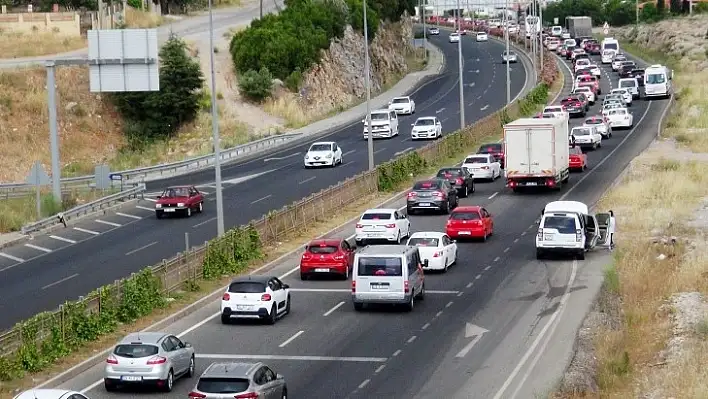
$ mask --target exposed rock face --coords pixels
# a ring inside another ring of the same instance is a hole
[[[332,43],[319,62],[304,75],[300,95],[300,105],[311,113],[322,115],[364,98],[366,94],[365,78],[364,74],[365,54],[364,37],[348,26],[343,38]],[[371,69],[371,81],[372,93],[376,93],[394,78],[407,73],[406,54],[412,51],[411,42],[413,37],[411,21],[405,16],[401,22],[394,24],[381,24],[376,36],[370,45]]]
[[[616,36],[620,41],[625,40],[629,41],[640,47],[646,48],[666,54],[680,61],[682,69],[693,71],[703,71],[708,69],[706,31],[708,24],[708,15],[701,14],[691,17],[669,19],[653,24],[642,24],[637,28],[633,27],[617,28],[612,29],[610,33]]]

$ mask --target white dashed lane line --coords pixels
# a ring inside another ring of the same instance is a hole
[[[116,223],[102,220],[100,219],[95,219],[94,221],[98,223],[99,223],[115,227],[121,227],[121,224]]]
[[[52,250],[47,248],[36,245],[30,244],[24,244],[24,246],[29,248],[37,250],[43,252],[47,253],[51,253],[52,251]]]
[[[304,330],[300,330],[292,336],[285,341],[279,345],[279,348],[282,348],[286,346],[292,342],[296,339],[301,335],[305,333],[305,331]]]
[[[74,227],[73,229],[81,232],[93,235],[99,235],[100,233],[95,231],[78,227]]]
[[[71,244],[75,244],[77,241],[70,239],[53,235],[49,235],[48,237],[53,239],[56,240],[65,242]]]
[[[130,214],[120,212],[116,212],[116,215],[124,217],[131,218],[137,220],[143,219],[142,218],[142,217]]]
[[[20,263],[25,261],[24,259],[8,254],[1,252],[0,253],[0,257],[1,257],[15,261]]]

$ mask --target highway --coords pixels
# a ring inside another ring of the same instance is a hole
[[[147,200],[119,212],[87,219],[74,226],[47,234],[40,234],[28,243],[2,249],[0,255],[0,311],[4,316],[0,322],[0,330],[42,311],[55,309],[59,304],[85,294],[98,287],[171,257],[185,248],[185,232],[189,233],[191,245],[200,244],[216,236],[216,216],[211,173],[196,174],[150,185],[149,190],[159,190],[166,184],[197,184],[208,196],[204,212],[191,218],[156,220],[153,211],[154,203]],[[224,180],[225,224],[227,228],[241,225],[354,175],[366,170],[368,161],[361,121],[356,121],[351,125],[320,139],[337,141],[344,152],[344,164],[332,169],[305,170],[301,159],[310,143],[298,146],[243,163],[223,167]],[[374,142],[376,163],[388,161],[401,153],[427,144],[410,140],[410,125],[418,116],[435,115],[442,120],[444,134],[459,129],[456,44],[448,44],[444,34],[430,39],[441,48],[447,61],[443,73],[424,84],[412,96],[418,106],[416,115],[399,117],[401,136]],[[497,42],[475,43],[471,37],[465,37],[463,42],[466,120],[470,123],[503,107],[505,103],[505,69],[500,58],[504,46]],[[526,84],[527,77],[523,65],[512,65],[511,84],[512,95],[516,96]],[[19,300],[26,304],[21,307],[14,306]]]
[[[292,287],[293,311],[273,326],[248,323],[222,325],[218,317],[219,302],[215,301],[164,329],[195,345],[197,353],[197,376],[213,361],[263,361],[286,378],[290,397],[329,398],[479,398],[484,399],[531,398],[546,394],[564,367],[564,358],[550,356],[559,346],[571,350],[576,331],[592,298],[587,296],[588,287],[600,285],[603,267],[611,258],[604,249],[590,253],[584,261],[553,260],[539,261],[535,259],[534,240],[539,212],[547,202],[558,199],[579,200],[593,205],[635,156],[639,154],[655,137],[660,118],[668,105],[667,100],[640,101],[630,108],[635,118],[634,129],[618,131],[597,150],[589,153],[589,171],[574,174],[561,192],[514,194],[504,188],[501,179],[493,183],[480,183],[475,194],[461,201],[462,205],[482,205],[494,216],[496,233],[486,242],[458,243],[458,263],[446,274],[426,273],[426,297],[409,313],[384,309],[355,312],[350,301],[350,281],[300,281],[297,271],[298,253],[276,266],[267,273],[279,276]],[[102,385],[102,363],[59,386],[81,390],[93,399],[142,396],[141,392],[106,393]],[[444,231],[445,216],[424,215],[410,217],[414,231]],[[197,379],[176,382],[173,394],[150,394],[151,398],[186,397]],[[603,67],[603,92],[607,93],[617,77]],[[344,238],[354,233],[350,223],[333,235]],[[571,119],[571,125],[578,125],[581,119]],[[401,207],[405,202],[399,201],[390,206]],[[571,82],[566,81],[566,93]]]

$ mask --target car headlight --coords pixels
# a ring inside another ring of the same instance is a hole
[[[325,158],[330,159],[334,156],[330,153],[325,156],[327,157]]]
[[[162,204],[155,204],[155,208],[158,209],[162,208]]]
[[[179,207],[183,207],[186,205],[183,203],[178,203],[177,206]]]
[[[306,154],[304,158],[306,160],[310,159],[309,158],[309,155]]]

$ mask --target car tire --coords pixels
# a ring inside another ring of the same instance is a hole
[[[488,238],[488,232],[485,230],[483,234],[482,241],[482,242],[486,242]]]
[[[353,305],[355,311],[362,311],[364,308],[364,304],[362,303],[358,303],[354,302]]]
[[[441,210],[443,214],[449,214],[450,210],[450,205],[449,200],[447,200]]]
[[[406,211],[407,215],[413,215],[415,214],[415,210],[413,208],[407,207]]]
[[[577,254],[576,258],[579,260],[585,260],[585,254],[584,250],[582,250]]]
[[[156,216],[157,219],[161,219],[163,216],[163,211],[157,211],[155,212]]]
[[[349,275],[350,273],[349,266],[346,266],[345,271],[345,272],[342,276],[343,280],[349,280]]]
[[[465,198],[468,197],[469,194],[467,185],[465,185],[464,188],[464,190],[461,196],[461,197]]]
[[[537,260],[541,260],[544,259],[544,255],[545,255],[543,251],[539,249],[536,249],[536,258]]]
[[[267,323],[271,325],[272,325],[276,324],[277,318],[277,308],[275,304],[272,305],[271,311],[267,318]]]
[[[202,213],[203,211],[203,202],[200,202],[198,205],[198,213]]]
[[[226,325],[230,324],[230,320],[231,321],[229,316],[223,313],[221,315],[221,323],[225,325]]]
[[[291,310],[291,296],[288,294],[286,301],[286,308],[284,313],[286,314],[290,314]]]
[[[163,389],[161,389],[165,392],[171,392],[173,388],[174,380],[174,376],[173,371],[171,368],[168,372],[167,378],[163,381]]]
[[[116,390],[117,389],[116,385],[111,382],[107,381],[109,380],[104,379],[104,387],[107,392],[112,392]]]
[[[414,310],[415,304],[415,295],[411,294],[408,303],[405,304],[405,309],[407,312],[411,312]]]
[[[300,278],[303,282],[304,281],[308,280],[308,275],[304,273],[300,273]]]
[[[193,355],[190,359],[190,363],[188,367],[188,369],[185,375],[186,375],[187,378],[191,378],[194,376],[195,372],[195,358]]]
[[[282,392],[282,394],[281,399],[287,399],[287,389],[284,388]]]
[[[476,186],[473,181],[472,185],[472,189],[471,192],[474,193],[475,193],[476,189]]]
[[[396,243],[398,245],[400,245],[402,239],[400,229],[397,234]]]
[[[446,259],[444,259],[444,267],[442,271],[443,273],[447,273],[449,268],[448,260]]]

